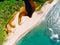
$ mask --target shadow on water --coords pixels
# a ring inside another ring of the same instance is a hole
[[[53,6],[53,7],[48,13],[44,22],[43,22],[38,26],[37,26],[33,29],[20,40],[17,42],[17,45],[60,45],[60,3],[58,2],[57,4]]]

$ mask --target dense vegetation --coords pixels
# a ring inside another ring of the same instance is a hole
[[[2,45],[2,44],[6,39],[7,34],[6,33],[4,30],[5,27],[9,21],[13,16],[13,14],[15,11],[19,11],[20,7],[24,4],[23,3],[18,1],[12,0],[6,1],[8,0],[1,2],[0,3],[0,45]]]
[[[10,20],[13,16],[13,14],[15,11],[19,11],[20,7],[24,6],[23,5],[23,1],[21,0],[3,0],[5,1],[1,1],[0,4],[0,45],[2,45],[2,44],[6,39],[7,34],[6,33],[4,30],[5,27]],[[47,1],[45,0],[35,0],[36,2],[42,5]]]

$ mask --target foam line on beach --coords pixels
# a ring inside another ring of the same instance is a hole
[[[18,25],[17,21],[19,13],[19,11],[17,14],[15,19],[13,23],[16,25],[16,29],[15,27],[12,31],[14,32],[10,34],[7,38],[7,41],[2,45],[16,45],[16,42],[24,36],[30,31],[32,30],[30,29],[32,29],[36,26],[40,24],[41,24],[42,20],[43,22],[46,16],[49,11],[53,6],[54,5],[56,4],[58,0],[54,0],[51,4],[48,4],[44,5],[42,9],[40,10],[42,11],[35,12],[33,14],[32,18],[26,17],[28,16],[22,17],[22,22],[21,23],[23,24],[19,25]],[[43,11],[43,13],[41,13],[39,12]]]

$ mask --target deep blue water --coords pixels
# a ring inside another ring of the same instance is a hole
[[[17,45],[60,45],[60,44],[59,40],[60,42],[60,3],[58,2],[57,4],[53,6],[53,7],[48,13],[46,17],[45,21],[44,21],[39,25],[37,26],[33,29],[20,40],[17,42]],[[58,38],[54,37],[54,35],[58,34],[56,35],[58,35]],[[51,40],[52,35],[53,37]],[[57,41],[58,39],[59,41]]]

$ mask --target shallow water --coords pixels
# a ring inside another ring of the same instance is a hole
[[[45,31],[45,28],[43,28],[44,24],[42,25],[40,25],[36,27],[31,31],[24,37],[20,40],[18,41],[17,45],[45,45],[50,44],[49,38],[45,36],[44,31],[45,33],[44,29]],[[48,41],[49,41],[49,42],[48,43]]]
[[[17,45],[60,45],[60,3],[58,2],[57,4],[53,6],[53,7],[48,13],[44,22],[43,22],[38,26],[37,26],[33,29],[20,40],[17,42]],[[58,38],[53,36],[56,35],[57,33]]]

